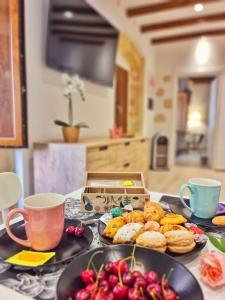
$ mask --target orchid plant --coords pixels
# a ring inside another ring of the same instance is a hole
[[[84,84],[82,80],[80,79],[78,75],[75,75],[71,76],[67,74],[63,74],[62,76],[62,80],[65,85],[63,92],[64,97],[68,100],[68,123],[60,120],[56,120],[53,122],[57,125],[65,127],[87,128],[89,128],[89,126],[84,122],[80,122],[76,124],[74,124],[73,106],[72,95],[73,93],[77,93],[79,94],[82,101],[85,101],[84,88]]]

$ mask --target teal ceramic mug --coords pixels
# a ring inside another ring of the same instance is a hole
[[[221,183],[216,180],[205,178],[191,178],[188,184],[183,184],[180,188],[179,195],[180,193],[180,200],[185,207],[190,211],[197,217],[207,219],[214,217],[216,213],[218,208],[220,192],[221,188]],[[183,198],[183,195],[185,188],[188,188],[190,193],[189,197],[190,207],[186,204]]]

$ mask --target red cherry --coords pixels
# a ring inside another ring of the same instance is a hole
[[[109,274],[108,280],[109,284],[113,287],[117,284],[118,280],[118,277],[116,275],[112,274],[110,276]]]
[[[84,227],[82,226],[76,226],[78,227],[74,227],[74,235],[79,238],[83,236],[84,232]]]
[[[104,269],[107,273],[111,274],[113,271],[113,262],[111,261],[107,261],[104,265]]]
[[[90,297],[90,293],[84,289],[81,289],[76,293],[75,300],[88,300]]]
[[[159,282],[159,278],[156,272],[152,271],[148,271],[150,272],[146,272],[144,276],[147,282],[150,283],[155,283]]]
[[[97,288],[96,284],[92,283],[89,283],[85,288],[85,290],[91,294],[93,294],[97,289]]]
[[[132,272],[129,271],[129,272],[124,273],[122,277],[122,280],[124,284],[128,286],[132,286],[134,282],[135,278]]]
[[[168,289],[165,294],[164,297],[165,300],[176,300],[177,298],[176,294],[175,293],[172,289]]]
[[[117,261],[113,263],[113,273],[117,275],[118,275],[119,272],[119,270],[122,275],[126,270],[127,268],[127,266],[125,262],[121,262],[121,260],[117,260]]]
[[[145,278],[141,277],[137,277],[135,280],[134,284],[134,288],[138,289],[141,288],[142,288],[144,291],[147,285],[147,280],[146,282]]]
[[[119,284],[118,284],[113,288],[113,292],[114,298],[116,300],[123,300],[125,299],[127,295],[127,291],[128,291],[126,286],[122,286]]]
[[[161,280],[161,285],[164,290],[168,289],[169,287],[168,280],[163,277]]]
[[[68,226],[65,231],[67,233],[65,234],[72,235],[74,234],[74,226]]]
[[[161,299],[162,291],[160,285],[157,283],[151,283],[150,285],[149,283],[146,289],[148,295],[151,296],[152,294],[157,297]]]
[[[114,300],[114,297],[113,292],[110,292],[107,296],[107,300]]]
[[[99,285],[99,287],[103,292],[107,294],[108,292],[109,294],[110,289],[110,285],[108,281],[106,280],[102,280]]]
[[[143,277],[142,273],[141,272],[136,270],[137,271],[133,271],[133,274],[135,278],[139,277]]]
[[[142,300],[143,298],[141,295],[140,291],[135,288],[129,288],[128,292],[128,296],[127,299],[130,300]]]
[[[82,271],[81,276],[80,276],[82,281],[86,284],[91,283],[93,283],[95,278],[95,274],[93,270],[89,269],[85,269],[87,270]]]
[[[97,295],[94,295],[93,299],[96,300],[107,300],[107,296],[106,295],[103,291],[99,290],[96,294]]]
[[[107,273],[103,270],[104,271],[99,272],[97,276],[97,278],[98,282],[99,282],[103,281],[107,279]]]

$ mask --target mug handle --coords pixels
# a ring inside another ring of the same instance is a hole
[[[8,214],[6,220],[6,229],[7,233],[10,237],[13,240],[17,243],[22,245],[23,246],[27,247],[31,247],[31,243],[29,239],[25,240],[18,238],[12,233],[10,228],[10,224],[9,224],[11,219],[15,214],[19,213],[23,216],[25,221],[28,221],[28,214],[24,209],[16,208],[14,209],[12,209]]]
[[[180,186],[179,192],[180,200],[185,207],[190,211],[193,213],[193,211],[185,202],[183,198],[183,195],[185,188],[188,188],[191,194],[192,192],[193,194],[193,191],[191,187],[187,184],[184,184]]]

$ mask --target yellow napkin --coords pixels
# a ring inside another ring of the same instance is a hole
[[[12,256],[5,260],[5,262],[12,264],[18,265],[31,267],[35,267],[41,265],[42,265],[48,261],[50,259],[55,256],[55,252],[37,252],[24,250]]]

